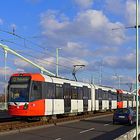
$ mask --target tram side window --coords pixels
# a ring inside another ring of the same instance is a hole
[[[50,99],[54,99],[55,97],[55,84],[53,83],[45,83],[45,85],[43,87],[43,94],[45,94],[45,98]]]
[[[119,94],[120,100],[121,101],[123,101],[123,94]]]
[[[127,101],[128,96],[124,94],[123,95],[123,101]]]
[[[64,83],[63,86],[63,90],[64,98],[71,98],[71,88],[70,84],[66,83]]]
[[[35,80],[32,84],[31,94],[30,99],[32,101],[37,100],[42,98],[42,83],[40,82],[35,82]]]
[[[130,95],[130,100],[133,101],[133,95]]]
[[[98,89],[95,89],[95,99],[98,100]]]
[[[112,92],[112,98],[113,100],[117,100],[117,94],[114,92]]]
[[[130,101],[131,101],[131,98],[129,94],[127,94],[127,100]]]
[[[88,95],[89,95],[88,99],[91,99],[91,90],[92,89],[88,88]]]
[[[98,99],[103,99],[103,93],[102,89],[99,88],[98,91]]]
[[[77,95],[78,97],[77,92],[77,87],[72,86],[71,89],[71,93],[72,97],[70,98],[74,99],[77,99]]]
[[[135,100],[134,99],[134,96],[132,94],[131,96],[131,101]]]
[[[85,85],[83,88],[83,99],[88,99],[88,93],[89,95],[88,90],[88,89]]]
[[[105,99],[105,91],[103,90],[101,90],[101,94],[100,94],[103,100]]]
[[[104,91],[105,95],[105,100],[108,100],[109,96],[109,95],[108,91]]]
[[[132,101],[132,95],[128,94],[128,100],[131,101]]]
[[[128,99],[129,101],[129,95],[127,93],[125,97],[127,102]]]
[[[109,100],[111,100],[113,97],[111,90],[109,90],[108,93]]]
[[[108,99],[108,95],[106,91],[105,90],[101,90],[101,92],[100,97],[101,95],[103,100],[104,100]]]
[[[83,88],[82,87],[78,87],[78,99],[83,99]]]
[[[62,85],[56,84],[56,96],[55,94],[56,98],[57,99],[63,99],[63,89]]]
[[[120,101],[124,101],[124,96],[125,95],[121,94],[122,96],[122,100]]]
[[[129,94],[128,93],[126,97],[128,101],[132,99],[131,98]]]

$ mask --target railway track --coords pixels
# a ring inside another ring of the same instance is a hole
[[[94,117],[93,118],[97,116],[107,115],[108,114],[113,114],[110,112],[106,112],[104,113],[88,114],[84,115],[74,116],[69,116],[62,118],[54,119],[50,119],[47,121],[29,121],[31,122],[23,120],[8,122],[4,122],[0,123],[0,132],[5,132],[15,130],[19,130],[19,131],[23,129],[30,128],[32,128],[40,126],[47,126],[47,125],[49,126],[51,124],[56,125],[61,123],[65,123],[71,121],[81,120],[90,118]]]

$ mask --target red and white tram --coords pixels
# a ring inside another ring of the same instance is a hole
[[[71,114],[71,113],[75,114],[87,112],[102,111],[116,109],[118,105],[118,107],[127,107],[124,102],[121,100],[125,99],[120,97],[123,95],[121,90],[117,90],[113,88],[80,82],[70,80],[61,78],[53,77],[37,73],[38,74],[30,73],[19,73],[17,74],[13,74],[10,79],[9,81],[8,88],[8,110],[9,114],[13,116],[36,117],[64,114]],[[117,100],[118,98],[118,102],[117,104]]]
[[[125,91],[126,90],[117,89],[117,107],[120,108],[135,107],[136,105],[135,98],[134,94],[129,93],[131,92]]]
[[[8,89],[8,110],[10,115],[17,116],[42,116],[59,114],[78,113],[84,112],[91,111],[92,107],[91,106],[91,87],[89,84],[77,82],[59,78],[52,77],[40,74],[14,74],[10,79]]]

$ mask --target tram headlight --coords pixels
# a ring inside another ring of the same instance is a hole
[[[26,103],[25,102],[23,109],[27,110],[28,108],[28,104]]]

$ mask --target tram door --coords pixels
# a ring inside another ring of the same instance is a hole
[[[89,92],[88,91],[88,87],[84,86],[83,87],[83,108],[84,112],[87,112],[88,110],[88,96]]]
[[[70,90],[71,92],[70,85],[71,84],[65,83],[63,85],[64,99],[64,109],[65,113],[69,113],[71,110],[71,95],[70,92],[71,94]]]
[[[108,92],[109,104],[109,110],[113,109],[112,108],[112,94],[110,89]]]
[[[113,101],[109,100],[109,110],[113,109],[112,108],[112,102]]]
[[[102,110],[102,99],[99,99],[99,110]]]
[[[99,106],[99,110],[102,110],[102,106],[103,94],[101,93],[103,93],[102,89],[99,88],[98,90],[98,94]]]

